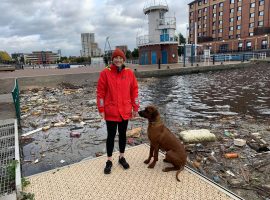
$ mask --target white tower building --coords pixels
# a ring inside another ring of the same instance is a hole
[[[162,64],[173,63],[177,62],[177,47],[178,43],[177,41],[177,37],[175,37],[176,23],[176,17],[166,17],[165,15],[169,10],[168,4],[167,4],[166,0],[151,0],[147,1],[143,10],[144,14],[148,16],[148,35],[144,35],[137,37],[137,45],[139,48],[140,60],[140,64],[156,64],[159,60]]]

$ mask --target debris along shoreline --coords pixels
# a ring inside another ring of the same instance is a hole
[[[22,135],[34,131],[29,135],[21,138],[23,156],[22,167],[23,176],[27,176],[59,167],[80,161],[86,158],[93,158],[105,154],[106,130],[104,121],[98,116],[97,112],[95,96],[95,87],[79,87],[67,83],[63,83],[56,88],[46,88],[23,90],[21,94],[22,126]],[[164,121],[172,131],[185,140],[181,134],[182,131],[198,130],[213,134],[216,137],[206,140],[197,136],[196,140],[186,141],[185,144],[189,157],[188,165],[218,183],[234,192],[245,199],[265,199],[270,197],[270,177],[268,172],[270,171],[270,156],[269,152],[270,134],[270,124],[269,119],[256,119],[248,115],[238,116],[226,116],[208,120],[207,122],[194,119],[193,123],[187,124],[176,124],[169,121],[168,115]],[[141,118],[130,121],[127,142],[128,146],[132,146],[148,142],[146,131],[148,122]],[[116,137],[115,150],[118,150],[118,138]]]

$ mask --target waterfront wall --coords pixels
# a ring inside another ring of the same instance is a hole
[[[87,85],[96,84],[99,76],[99,72],[95,72],[93,73],[72,74],[54,75],[46,76],[28,77],[24,77],[18,78],[19,86],[20,86],[20,90],[30,88],[51,87],[55,87],[59,84],[63,82],[72,84],[77,85]],[[228,70],[235,69],[250,67],[254,67],[257,65],[269,65],[268,61],[264,63],[263,62],[255,61],[254,62],[223,65],[200,66],[166,69],[144,70],[146,71],[135,70],[135,74],[137,78],[157,77],[179,75],[207,72],[212,71]],[[14,78],[9,78],[5,79],[0,79],[0,94],[12,92],[11,91],[14,85]],[[170,68],[170,65],[167,66]]]

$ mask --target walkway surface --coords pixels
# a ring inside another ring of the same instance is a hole
[[[144,199],[151,200],[162,199],[166,200],[170,199],[193,200],[197,199],[204,200],[220,200],[239,199],[233,194],[223,189],[214,183],[209,181],[187,168],[179,174],[180,183],[175,179],[176,171],[168,172],[162,172],[163,167],[170,164],[162,162],[163,156],[160,152],[159,160],[154,169],[149,169],[143,162],[148,156],[149,146],[143,144],[126,150],[126,157],[130,164],[131,168],[125,171],[117,162],[118,152],[113,154],[113,166],[111,174],[106,175],[102,172],[107,158],[104,156],[89,160],[83,161],[78,163],[28,177],[30,184],[25,188],[25,192],[29,192],[35,194],[35,200],[86,200],[98,199],[107,200],[121,200],[125,199],[132,200]]]
[[[15,108],[12,97],[11,93],[9,94],[4,94],[0,95],[0,112],[1,112],[0,116],[0,120],[12,119],[16,119],[16,115]]]

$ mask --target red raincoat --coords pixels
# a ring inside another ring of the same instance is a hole
[[[123,68],[120,72],[117,71],[117,67],[113,64],[110,66],[103,70],[100,74],[97,87],[97,104],[99,113],[105,112],[105,120],[110,121],[115,121],[119,122],[123,120],[129,120],[132,116],[132,110],[138,112],[139,107],[138,94],[138,86],[136,78],[132,70],[127,68]]]

